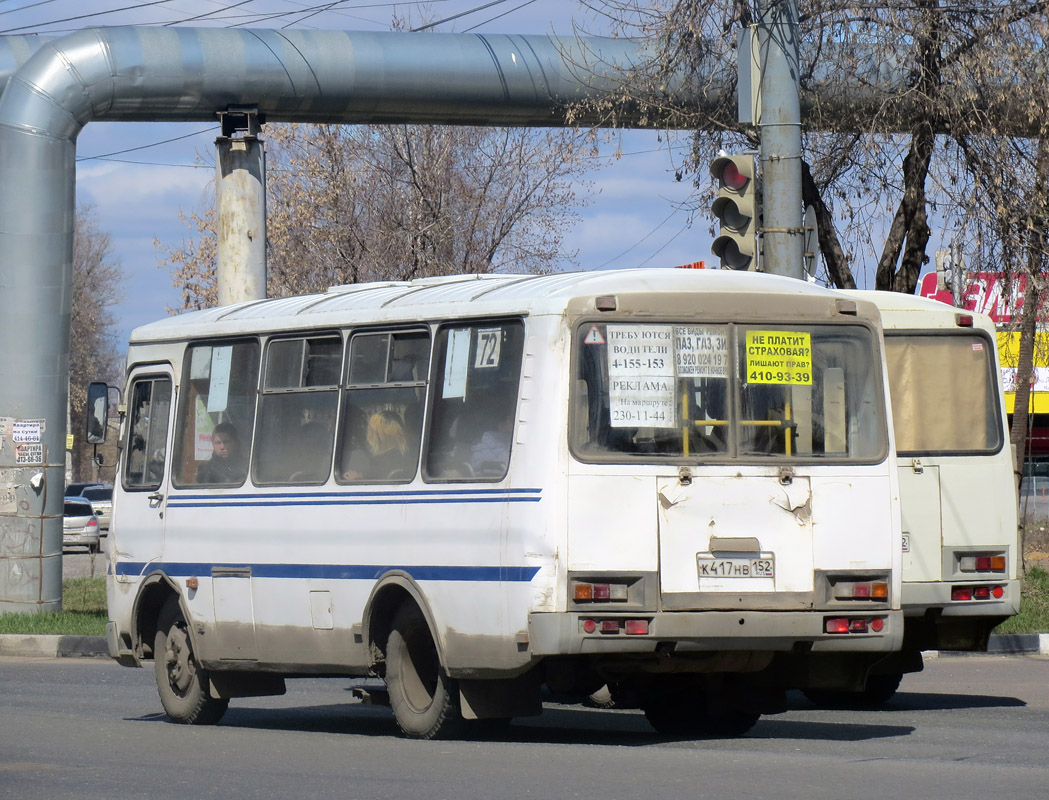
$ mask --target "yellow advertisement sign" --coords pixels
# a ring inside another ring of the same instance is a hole
[[[1039,331],[1035,335],[1035,343],[1033,357],[1033,371],[1029,404],[1029,413],[1049,413],[1049,332]],[[1007,413],[1012,414],[1014,410],[1016,373],[1019,356],[1020,333],[1016,332],[998,332],[997,339]]]
[[[746,370],[748,383],[767,384],[812,385],[812,357],[811,336],[809,332],[748,330],[746,334]]]

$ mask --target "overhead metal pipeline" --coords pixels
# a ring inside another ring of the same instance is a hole
[[[212,121],[231,105],[252,105],[269,121],[381,123],[399,122],[539,126],[564,125],[567,104],[613,93],[638,54],[638,44],[625,40],[523,36],[162,28],[104,28],[83,30],[59,39],[9,38],[0,52],[0,68],[13,69],[0,98],[0,341],[0,488],[11,485],[14,497],[0,503],[0,611],[59,608],[61,602],[62,494],[69,341],[76,142],[80,130],[91,121]]]

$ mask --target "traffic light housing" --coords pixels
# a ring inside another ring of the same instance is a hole
[[[712,212],[719,224],[719,232],[712,244],[712,252],[720,258],[722,268],[753,271],[758,269],[758,234],[761,215],[755,155],[723,155],[713,160],[710,170],[712,178],[717,182],[717,195],[711,207]]]

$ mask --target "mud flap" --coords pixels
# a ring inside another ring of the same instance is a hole
[[[209,692],[211,697],[217,699],[225,699],[243,697],[284,695],[286,691],[285,679],[281,675],[269,673],[234,671],[209,671]]]
[[[542,711],[539,671],[533,669],[523,675],[510,679],[485,680],[469,679],[459,679],[460,703],[461,713],[464,719],[507,719],[520,716],[538,716]]]

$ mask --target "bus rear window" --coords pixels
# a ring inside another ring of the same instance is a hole
[[[688,324],[585,323],[576,336],[576,378],[573,384],[573,448],[580,457],[670,458],[697,461],[737,458],[759,461],[766,458],[880,460],[886,452],[884,412],[880,404],[874,346],[869,330],[856,326],[763,326]]]
[[[947,334],[886,334],[886,353],[897,452],[901,454],[964,452],[996,452],[1003,444],[1003,433],[994,372],[993,344],[982,335],[953,333]]]

